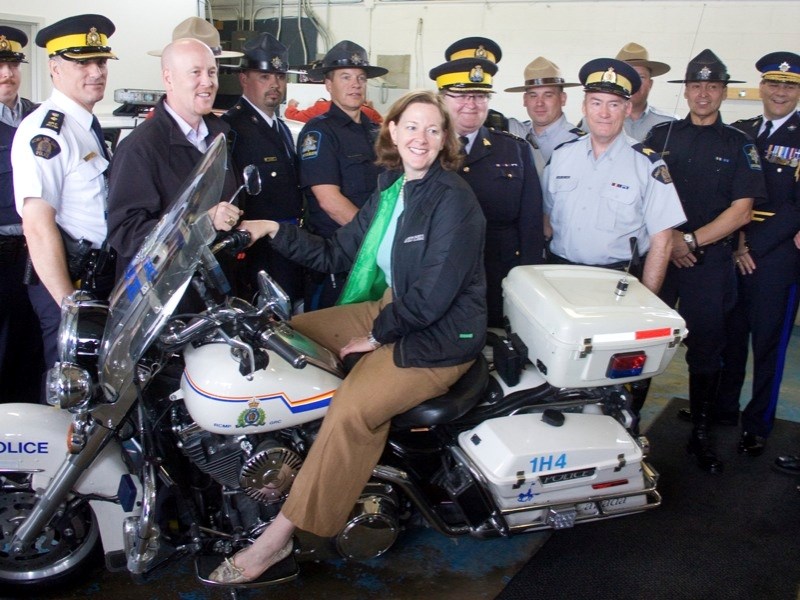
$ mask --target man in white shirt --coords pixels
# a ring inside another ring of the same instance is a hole
[[[115,59],[107,40],[116,31],[113,22],[100,15],[88,14],[66,18],[40,30],[36,37],[36,45],[48,49],[49,71],[54,88],[50,98],[19,125],[12,149],[16,208],[21,216],[31,261],[39,281],[31,280],[28,291],[42,329],[46,368],[51,367],[57,359],[57,338],[62,300],[79,288],[87,289],[100,297],[107,296],[113,286],[113,269],[104,258],[102,247],[106,238],[106,172],[108,165],[108,154],[98,122],[92,113],[94,105],[104,97],[108,58]]]

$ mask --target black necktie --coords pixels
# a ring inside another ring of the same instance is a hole
[[[459,136],[459,140],[461,147],[461,154],[465,155],[467,154],[467,150],[466,150],[468,142],[468,138],[465,136]]]
[[[759,135],[757,139],[757,143],[762,143],[766,141],[770,134],[774,123],[770,120],[766,120],[764,131]]]
[[[103,132],[99,121],[96,116],[93,116],[92,121],[91,128],[98,142],[104,158],[109,159],[107,147],[105,143],[104,138]]]

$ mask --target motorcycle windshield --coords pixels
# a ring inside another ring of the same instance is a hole
[[[210,146],[201,161],[184,183],[171,206],[145,240],[111,294],[108,318],[104,332],[100,355],[100,382],[106,390],[118,393],[133,381],[135,366],[175,309],[199,264],[203,248],[214,240],[215,231],[207,210],[219,202],[224,182],[227,156],[225,135],[219,135]]]

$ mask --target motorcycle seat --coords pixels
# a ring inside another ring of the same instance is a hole
[[[464,415],[477,404],[484,396],[489,379],[489,370],[486,358],[481,354],[465,374],[444,394],[425,401],[413,408],[394,417],[392,421],[392,430],[398,430],[427,427],[450,422]]]

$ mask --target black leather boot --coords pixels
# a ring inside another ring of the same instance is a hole
[[[690,374],[689,383],[690,404],[692,419],[694,426],[687,447],[687,452],[694,455],[700,468],[711,473],[721,473],[723,469],[723,464],[716,455],[710,433],[710,413],[712,402],[715,397],[720,373],[713,374]]]

